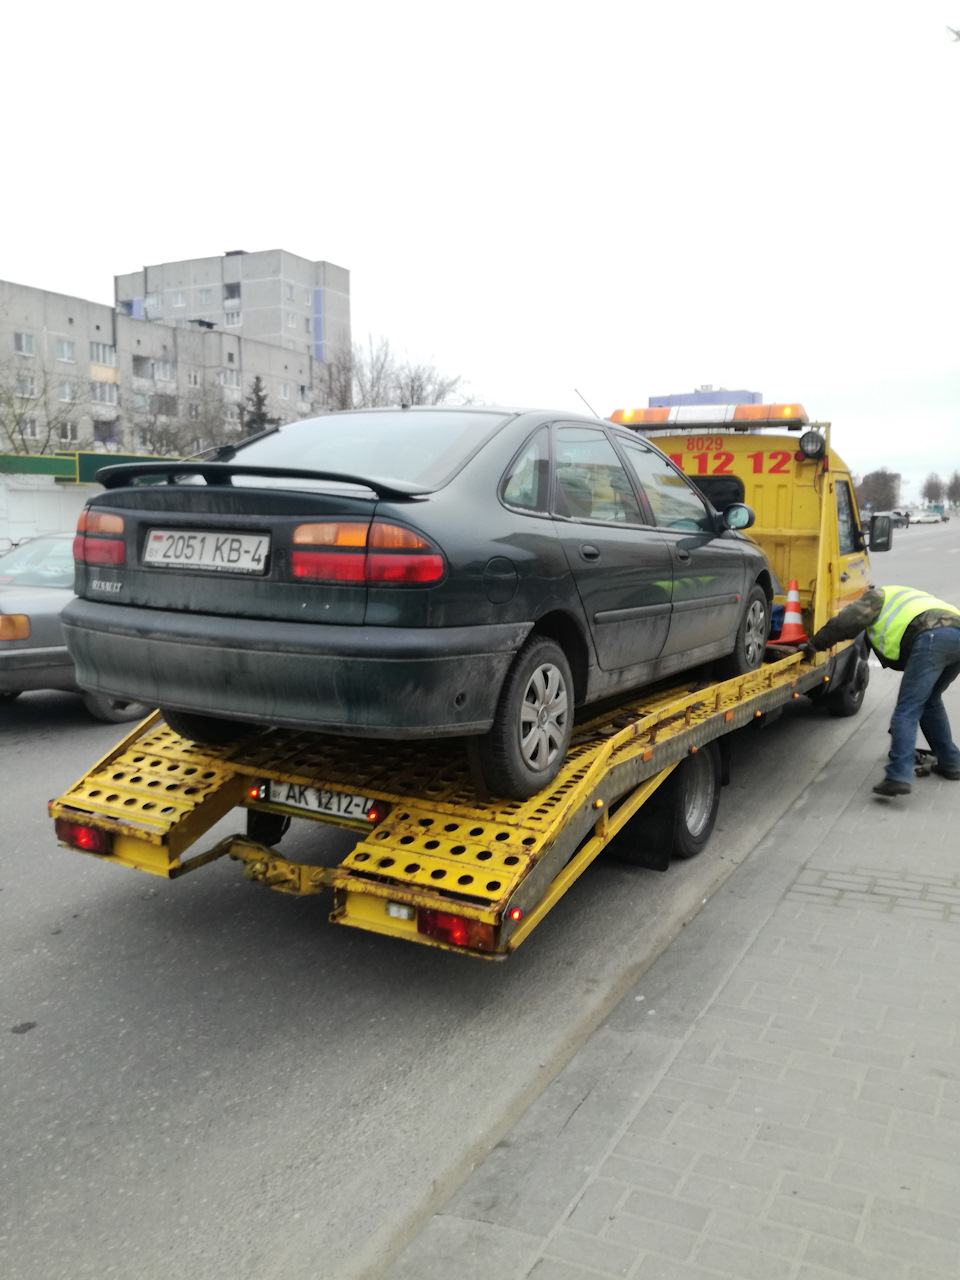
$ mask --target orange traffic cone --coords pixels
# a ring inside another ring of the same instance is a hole
[[[806,642],[808,638],[804,631],[797,580],[790,580],[783,624],[777,644],[801,644]]]

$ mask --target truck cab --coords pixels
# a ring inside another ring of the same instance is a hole
[[[861,524],[851,472],[831,443],[830,423],[812,423],[801,404],[712,405],[614,411],[611,420],[649,437],[720,511],[732,502],[746,502],[757,516],[750,534],[766,552],[783,587],[796,580],[806,634],[810,636],[869,588],[871,577],[869,554],[890,549],[890,517],[873,516],[869,532]],[[839,682],[852,677],[853,656],[843,655],[834,674]],[[775,626],[786,598],[782,593],[774,599]],[[866,662],[864,646],[856,641],[857,661]]]

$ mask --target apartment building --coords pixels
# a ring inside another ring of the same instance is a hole
[[[129,317],[167,324],[211,325],[242,337],[268,343],[324,361],[341,348],[350,349],[349,271],[324,261],[312,261],[280,249],[253,253],[235,250],[220,256],[157,264],[115,278],[115,301],[118,312]]]
[[[0,280],[0,453],[83,449],[175,453],[204,446],[240,424],[243,401],[259,376],[271,415],[285,422],[323,411],[326,406],[326,378],[322,357],[350,344],[349,275],[344,269],[276,251],[161,265],[115,279],[117,307]],[[241,323],[234,323],[233,303],[238,303]]]

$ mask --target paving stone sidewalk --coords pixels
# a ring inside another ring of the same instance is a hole
[[[652,967],[531,1108],[383,1275],[389,1280],[581,1280],[616,1276],[628,1280],[839,1280],[938,1280],[960,1274],[960,785],[934,776],[917,780],[912,797],[881,802],[872,796],[889,697],[864,716],[864,726]],[[960,699],[947,698],[955,725],[960,719]]]

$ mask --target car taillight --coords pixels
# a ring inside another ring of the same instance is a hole
[[[29,638],[31,631],[29,615],[0,614],[0,640],[9,641],[23,640]]]
[[[439,581],[446,570],[442,554],[424,537],[407,528],[375,520],[369,526],[355,522],[329,522],[301,525],[294,531],[291,567],[294,578],[337,582],[403,585],[421,585]]]
[[[417,926],[418,932],[450,945],[492,952],[495,947],[495,928],[492,924],[445,912],[420,907],[417,912]]]
[[[108,565],[121,565],[125,563],[124,528],[124,518],[117,514],[86,509],[79,516],[76,536],[73,543],[73,557],[77,563]]]
[[[75,822],[65,818],[55,818],[55,829],[57,838],[64,843],[79,850],[109,856],[112,852],[113,834],[103,829]]]

